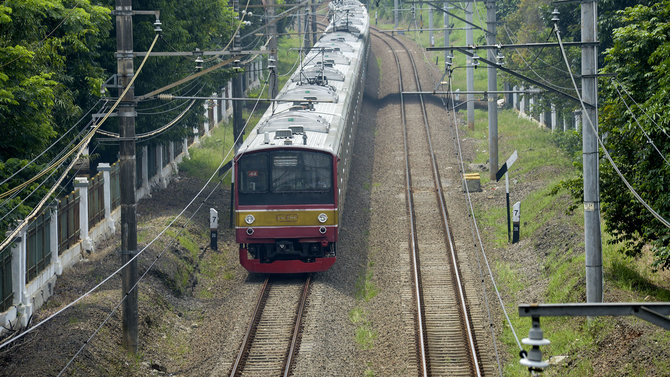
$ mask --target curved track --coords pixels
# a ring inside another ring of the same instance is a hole
[[[403,140],[405,155],[406,199],[410,230],[410,247],[414,284],[414,293],[416,305],[417,347],[419,373],[424,376],[434,375],[451,376],[482,376],[482,368],[470,319],[469,311],[453,241],[436,158],[432,143],[427,114],[422,95],[404,96],[403,91],[421,91],[421,85],[415,61],[409,49],[397,38],[379,33],[374,33],[393,53],[398,73],[398,85],[400,96],[400,115],[403,125]]]
[[[301,321],[312,277],[307,277],[302,284],[291,281],[272,281],[268,277],[263,283],[251,321],[248,327],[236,359],[229,374],[231,377],[238,376],[289,376],[298,348],[301,332]]]

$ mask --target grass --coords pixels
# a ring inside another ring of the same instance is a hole
[[[361,307],[354,307],[349,313],[349,320],[357,326],[355,332],[355,339],[360,348],[364,350],[368,350],[372,348],[374,344],[374,341],[377,337],[377,333],[372,328],[371,323],[367,319],[367,314]]]
[[[196,177],[202,180],[207,180],[215,171],[223,159],[225,154],[227,154],[226,162],[232,158],[232,153],[228,153],[233,144],[232,119],[231,121],[222,123],[211,131],[211,136],[202,138],[199,146],[193,146],[189,148],[189,152],[190,158],[184,159],[179,165],[179,170],[190,176]],[[228,185],[230,181],[228,177],[227,181]]]
[[[359,304],[354,307],[349,313],[349,319],[356,327],[354,337],[357,344],[361,350],[369,350],[374,347],[374,343],[378,336],[377,332],[375,331],[371,322],[368,318],[368,313],[362,308],[361,303],[366,303],[373,299],[378,294],[378,290],[372,281],[373,274],[371,269],[375,264],[371,261],[367,264],[370,267],[364,275],[359,278],[356,284],[355,296]],[[369,362],[363,376],[374,376],[374,370]]]
[[[541,237],[549,237],[548,242],[555,242],[539,256],[542,277],[547,283],[544,293],[540,293],[540,302],[582,302],[585,298],[583,239],[570,243],[546,234],[546,226],[563,227],[567,233],[583,228],[583,216],[579,210],[567,216],[565,212],[572,200],[567,193],[549,194],[557,183],[576,174],[570,154],[557,147],[556,138],[547,129],[538,128],[536,123],[518,118],[513,111],[500,111],[499,115],[500,157],[502,163],[514,150],[518,150],[519,157],[510,171],[512,203],[516,201],[513,180],[533,182],[532,189],[521,199],[521,240],[533,240],[527,252],[531,252]],[[547,317],[540,320],[545,337],[551,340],[551,345],[541,348],[545,358],[562,354],[568,357],[568,361],[549,369],[545,376],[574,376],[593,375],[596,367],[592,361],[599,356],[599,342],[619,332],[611,318],[599,318],[589,321],[580,317]],[[610,244],[611,237],[603,233],[604,278],[607,286],[617,290],[619,296],[630,297],[630,301],[670,301],[670,292],[667,281],[655,276],[649,264],[622,254],[620,245]],[[516,313],[516,304],[525,301],[518,294],[527,287],[528,279],[518,271],[524,270],[512,261],[494,261],[496,278],[502,291],[509,297],[506,309],[519,338],[526,337],[530,326],[530,318],[520,318]],[[505,202],[495,204],[476,208],[476,215],[481,228],[486,230],[488,247],[507,248],[507,227],[505,219]],[[485,163],[488,158],[486,112],[476,111],[475,131],[466,131],[466,137],[479,140],[474,163]],[[517,355],[518,345],[506,321],[500,339],[507,355]],[[519,364],[517,356],[510,356],[510,361],[504,367],[504,376],[528,376],[527,370]],[[653,354],[648,362],[660,371],[666,370],[670,364],[661,354]],[[650,341],[663,348],[670,346],[670,336],[660,329]],[[622,362],[624,374],[640,375],[631,359],[630,363]],[[486,189],[492,186],[487,175],[482,175],[482,186]]]

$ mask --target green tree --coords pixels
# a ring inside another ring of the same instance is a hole
[[[41,152],[66,130],[70,128],[83,113],[82,109],[89,109],[100,94],[103,71],[97,62],[100,43],[108,34],[111,26],[109,9],[93,4],[88,0],[5,0],[0,7],[0,134],[0,181],[4,181],[22,168],[21,172],[0,186],[0,193],[17,186],[44,169],[48,160],[63,149],[76,133],[67,134],[58,145],[47,152],[37,163],[26,166],[30,160]],[[11,221],[25,216],[46,193],[47,189],[53,182],[46,177],[9,198],[0,200],[0,233],[4,233]]]
[[[616,74],[615,80],[609,81],[604,88],[605,100],[601,108],[600,133],[607,135],[605,145],[623,174],[645,201],[666,219],[670,218],[670,165],[654,150],[654,144],[668,160],[670,153],[670,119],[666,116],[670,110],[670,0],[664,0],[651,5],[637,5],[617,13],[618,23],[625,26],[614,29],[612,47],[607,50],[603,72]],[[656,257],[655,265],[664,268],[670,267],[670,231],[644,208],[625,187],[612,167],[606,162],[601,165],[601,200],[607,228],[614,236],[614,241],[624,242],[627,254],[638,255],[646,244],[652,245]],[[648,134],[653,144],[648,141],[644,133]],[[629,98],[620,85],[631,94]]]
[[[103,7],[91,5],[89,0],[68,1],[64,0],[7,0],[0,7],[0,124],[3,136],[0,140],[0,160],[11,158],[28,158],[43,150],[60,131],[81,114],[81,108],[93,103],[91,94],[98,95],[102,74],[100,67],[94,62],[97,56],[96,50],[102,37],[106,37],[110,27],[109,10]]]
[[[159,10],[163,32],[153,51],[172,51],[219,50],[226,46],[237,24],[233,16],[232,8],[226,0],[186,0],[182,1],[162,0],[133,1],[133,9],[142,10]],[[150,57],[135,83],[135,95],[140,96],[174,82],[195,73],[195,56],[181,57]],[[136,132],[141,133],[157,129],[169,122],[184,110],[188,101],[178,100],[167,102],[154,99],[140,101],[137,106]],[[231,75],[229,70],[222,69],[168,91],[168,93],[195,96],[206,96],[219,90]],[[204,121],[202,111],[193,111],[202,108],[202,101],[198,102],[180,122],[150,141],[181,139]],[[155,35],[153,24],[155,20],[153,16],[135,16],[133,22],[134,51],[147,51]],[[113,32],[107,42],[104,54],[106,58],[103,63],[110,75],[116,72],[116,38]],[[228,57],[213,58],[204,55],[204,69]],[[111,120],[103,128],[118,133],[118,127],[115,120]],[[143,59],[135,58],[136,70]],[[105,0],[110,7],[114,4],[115,0]],[[118,94],[116,90],[111,90],[110,95],[114,96]]]

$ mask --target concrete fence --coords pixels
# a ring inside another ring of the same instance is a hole
[[[91,253],[95,252],[96,244],[115,233],[117,224],[120,219],[120,181],[118,164],[100,163],[97,167],[98,173],[93,177],[76,177],[74,181],[74,191],[56,201],[42,212],[36,219],[21,230],[10,246],[0,251],[0,327],[0,336],[8,332],[26,327],[32,315],[53,293],[55,282],[64,270],[71,267]],[[165,189],[172,177],[178,173],[178,163],[189,157],[188,146],[200,143],[200,137],[209,135],[213,127],[228,120],[232,115],[232,100],[212,100],[205,103],[203,111],[207,121],[200,127],[195,127],[193,135],[180,141],[161,144],[138,145],[136,159],[136,172],[135,193],[137,201],[150,196],[152,191]],[[247,90],[258,87],[262,63],[259,59],[249,64],[244,78]],[[212,97],[232,98],[232,82],[228,80]]]
[[[524,118],[536,122],[539,126],[549,128],[553,131],[565,131],[574,129],[581,133],[581,110],[572,111],[558,108],[555,104],[550,104],[550,110],[546,111],[537,111],[538,94],[520,93],[527,89],[522,86],[513,86],[512,108],[517,110],[520,118]]]

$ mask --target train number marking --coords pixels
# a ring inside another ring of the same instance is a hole
[[[297,222],[298,220],[298,215],[296,214],[284,214],[280,215],[276,215],[276,220],[279,222]]]

